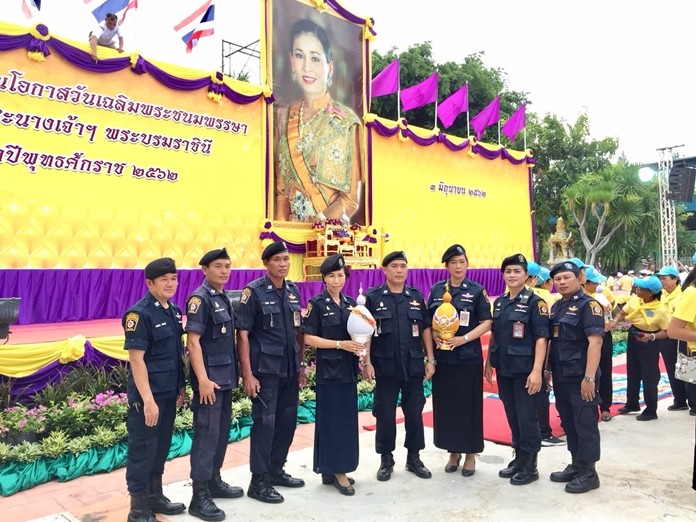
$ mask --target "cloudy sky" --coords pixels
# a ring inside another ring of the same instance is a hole
[[[696,1],[690,0],[591,0],[575,1],[529,0],[525,1],[501,0],[491,3],[450,0],[407,1],[397,0],[341,0],[341,5],[360,17],[373,16],[378,35],[373,48],[383,53],[393,47],[403,50],[416,43],[431,40],[436,62],[462,62],[466,55],[483,50],[485,64],[506,71],[509,89],[528,92],[532,103],[528,109],[541,114],[552,112],[572,123],[582,111],[589,115],[593,137],[613,136],[620,140],[620,148],[633,162],[655,162],[658,147],[685,145],[675,150],[682,156],[696,155],[696,104],[692,99],[696,82],[693,53],[696,48],[693,26],[696,20]],[[260,0],[216,0],[216,36],[207,38],[188,56],[172,27],[203,0],[140,0],[138,15],[123,27],[127,51],[140,50],[145,56],[206,70],[221,68],[221,38],[246,46],[260,37]],[[41,19],[54,33],[81,40],[94,24],[82,0],[43,0]],[[22,0],[2,0],[1,20],[27,24],[20,7]],[[259,64],[256,59],[239,56],[232,65],[236,72],[248,70],[251,81],[258,81]]]

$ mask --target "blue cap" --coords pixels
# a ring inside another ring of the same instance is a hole
[[[633,278],[633,284],[638,287],[650,290],[654,294],[661,292],[663,288],[661,282],[655,275],[644,278]]]
[[[539,286],[545,282],[550,278],[550,270],[544,267],[540,267],[538,276],[537,277],[537,286]]]
[[[694,253],[694,255],[692,257],[692,263],[696,264],[696,253]]]
[[[576,257],[568,260],[570,262],[574,264],[579,269],[587,268],[591,265],[586,265],[582,260]]]
[[[528,277],[535,277],[539,275],[540,269],[540,265],[533,261],[527,261],[527,267]]]
[[[595,268],[591,267],[587,267],[585,272],[586,280],[592,283],[596,283],[598,284],[602,282],[602,277],[601,275]]]
[[[660,271],[655,274],[657,276],[670,276],[678,278],[679,274],[677,270],[674,266],[668,265],[663,267]]]

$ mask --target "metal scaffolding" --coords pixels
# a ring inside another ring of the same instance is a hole
[[[254,74],[258,77],[249,78],[250,83],[260,83],[261,79],[260,51],[257,48],[260,43],[260,39],[243,46],[223,39],[221,53],[221,69],[224,75],[239,78],[240,75]],[[248,63],[253,60],[253,67]]]
[[[657,149],[659,157],[658,162],[659,209],[660,213],[660,227],[662,266],[671,265],[677,267],[678,256],[676,226],[676,220],[675,205],[673,201],[668,198],[669,186],[669,174],[673,164],[673,150],[683,145],[678,145]]]

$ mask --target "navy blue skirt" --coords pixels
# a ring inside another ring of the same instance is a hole
[[[316,402],[314,448],[314,472],[324,474],[338,474],[351,472],[357,469],[359,456],[357,391],[355,382],[343,384],[316,384]]]

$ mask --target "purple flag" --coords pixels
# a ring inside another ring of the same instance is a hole
[[[471,120],[470,125],[476,133],[477,140],[480,140],[486,128],[498,122],[499,118],[500,100],[497,95],[491,103]]]
[[[391,94],[397,92],[399,88],[399,60],[397,59],[384,69],[372,80],[371,87],[371,96],[372,98]]]
[[[437,115],[445,128],[449,128],[453,123],[457,116],[463,112],[468,112],[468,85],[466,84],[459,89],[438,105]]]
[[[525,104],[522,104],[504,124],[501,130],[510,140],[514,142],[516,134],[525,127],[526,123],[525,108]]]
[[[436,72],[428,78],[420,83],[401,91],[401,98],[403,109],[406,110],[414,109],[436,101],[438,93],[438,73]]]

